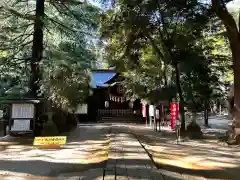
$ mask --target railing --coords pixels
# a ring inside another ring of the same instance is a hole
[[[130,116],[128,117],[133,116],[140,115],[140,111],[135,111],[131,109],[111,109],[113,110],[105,109],[99,109],[98,112],[98,116],[103,117],[117,117]]]

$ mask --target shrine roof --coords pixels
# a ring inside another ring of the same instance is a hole
[[[93,70],[91,73],[91,86],[92,88],[103,87],[107,87],[110,85],[105,82],[107,82],[115,77],[117,73],[113,70]]]

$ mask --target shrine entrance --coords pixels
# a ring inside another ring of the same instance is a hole
[[[88,112],[89,118],[93,119],[94,117],[98,122],[109,121],[141,121],[141,104],[139,99],[131,99],[125,96],[124,91],[122,85],[124,78],[118,73],[113,70],[97,70],[92,72],[92,94],[88,102],[88,108],[89,106]]]
[[[100,122],[105,121],[103,122],[110,121],[118,121],[122,122],[131,121],[136,121],[141,120],[141,111],[140,100],[136,100],[132,102],[131,100],[126,100],[123,96],[115,97],[111,95],[110,94],[108,99],[107,96],[104,101],[104,106],[100,106],[103,108],[99,108],[97,109],[97,113],[98,121]]]

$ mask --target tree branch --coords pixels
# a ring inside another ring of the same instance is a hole
[[[0,49],[0,50],[4,51],[14,49],[21,47],[25,47],[25,46],[30,44],[34,41],[30,40],[32,41],[27,42],[23,44],[17,45],[19,46],[10,47],[6,47],[2,49]]]
[[[0,9],[2,9],[2,8],[7,11],[14,15],[15,15],[20,18],[28,20],[35,20],[35,16],[33,15],[22,14],[20,13],[15,9],[7,5],[7,3],[3,2],[1,2],[0,5]]]
[[[28,34],[22,34],[18,36],[13,39],[9,40],[11,41],[15,41],[19,39],[20,38],[21,38],[20,41],[24,38],[22,37],[26,37],[23,39],[26,39],[32,35],[34,34],[32,33]]]
[[[238,29],[240,33],[240,9],[239,7],[238,20]]]
[[[92,34],[87,32],[81,31],[77,29],[73,29],[65,25],[58,21],[53,19],[54,18],[50,18],[47,14],[45,14],[46,18],[56,24],[69,31],[75,33],[79,33],[90,36],[94,37],[98,37],[96,36],[95,36]]]
[[[164,60],[164,55],[163,54],[158,47],[154,40],[149,33],[148,35],[147,33],[147,36],[150,41],[152,45],[155,50],[156,54],[157,53],[159,57],[160,58]]]
[[[49,17],[49,16],[45,14],[46,18],[56,24],[62,27],[63,27],[63,28],[75,33],[78,31],[73,29],[72,29],[58,21],[54,20],[54,19]]]
[[[217,15],[222,21],[224,24],[226,28],[229,33],[229,38],[234,41],[239,39],[239,34],[238,30],[237,25],[234,19],[230,13],[228,11],[225,4],[220,1],[222,0],[211,0],[212,2],[212,6],[215,11]]]

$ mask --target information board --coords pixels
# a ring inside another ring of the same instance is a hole
[[[36,146],[41,146],[56,145],[65,145],[66,143],[67,137],[65,136],[50,136],[46,137],[36,137],[35,136],[33,145]]]
[[[75,114],[87,114],[88,112],[88,105],[86,104],[79,104],[77,107]]]
[[[28,119],[29,120],[23,119],[16,119],[18,120],[13,120],[13,126],[11,127],[11,131],[29,131],[30,129],[30,120]]]
[[[29,118],[30,119],[34,118],[34,104],[13,104],[12,107],[12,119],[21,118],[25,119]]]
[[[3,118],[3,114],[4,114],[2,109],[1,111],[0,109],[0,118]]]

